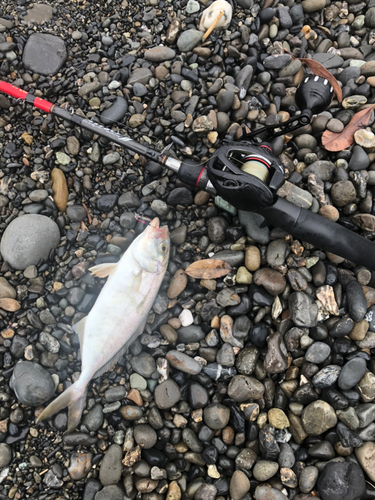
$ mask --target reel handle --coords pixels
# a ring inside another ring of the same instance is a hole
[[[276,201],[272,206],[254,211],[260,214],[265,218],[265,222],[276,227],[280,227],[295,237],[312,244],[322,249],[349,260],[360,264],[375,272],[375,243],[357,234],[342,226],[308,210],[304,209],[293,204],[282,198],[278,197]]]

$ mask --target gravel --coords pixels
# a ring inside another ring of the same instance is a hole
[[[372,271],[295,238],[276,227],[266,227],[260,214],[236,210],[219,197],[191,190],[161,165],[134,154],[84,130],[0,94],[0,225],[1,241],[0,314],[0,499],[15,498],[107,500],[133,498],[180,500],[246,499],[265,500],[357,499],[374,497],[375,385],[375,281]],[[339,79],[344,98],[341,104],[334,98],[330,107],[285,141],[281,136],[272,145],[285,170],[286,181],[278,195],[374,240],[373,206],[375,127],[372,117],[366,130],[357,131],[351,147],[333,154],[322,147],[321,134],[326,130],[340,133],[358,110],[375,102],[375,66],[373,55],[375,8],[372,2],[327,3],[322,0],[304,0],[298,4],[238,0],[228,30],[214,31],[204,44],[198,21],[208,2],[195,0],[170,2],[113,0],[99,6],[92,2],[35,4],[19,0],[0,7],[0,78],[57,105],[70,105],[77,113],[160,151],[171,147],[171,155],[205,164],[226,137],[239,139],[242,125],[251,130],[296,116],[295,88],[310,71],[290,56],[313,58]],[[71,327],[88,314],[105,282],[88,272],[93,265],[116,262],[144,227],[137,215],[150,219],[158,215],[171,231],[172,249],[168,270],[143,332],[112,370],[90,381],[83,417],[76,431],[68,435],[66,409],[39,425],[34,422],[44,406],[77,379],[81,369],[78,338]],[[234,268],[223,278],[195,279],[184,273],[190,263],[203,258],[221,258]]]

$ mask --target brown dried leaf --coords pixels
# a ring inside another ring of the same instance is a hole
[[[354,115],[349,123],[342,132],[336,133],[326,130],[322,136],[322,143],[326,150],[334,152],[341,151],[349,147],[354,141],[354,133],[361,128],[366,127],[371,117],[371,115],[375,107],[375,105],[373,105],[360,111]]]
[[[342,91],[340,86],[338,82],[334,76],[321,64],[317,61],[311,59],[302,58],[298,59],[306,66],[310,69],[311,72],[317,76],[327,79],[331,85],[334,91],[339,102],[341,103],[342,99]]]
[[[213,279],[221,277],[226,275],[232,270],[231,266],[227,263],[221,260],[217,259],[205,259],[192,263],[185,271],[185,273],[194,278],[201,279]]]

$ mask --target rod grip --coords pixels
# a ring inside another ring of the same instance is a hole
[[[0,81],[0,91],[5,93],[17,99],[21,99],[26,101],[34,106],[39,109],[45,112],[50,113],[54,105],[48,101],[35,96],[4,81]]]
[[[276,202],[272,206],[256,211],[263,216],[268,224],[280,227],[288,232],[295,237],[312,244],[322,249],[349,260],[355,262],[375,271],[375,243],[353,232],[337,223],[331,221],[319,215],[295,205],[282,198],[278,198]]]

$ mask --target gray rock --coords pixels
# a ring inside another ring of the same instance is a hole
[[[250,489],[250,482],[247,476],[240,470],[236,470],[233,474],[230,483],[230,498],[233,500],[242,500],[242,499]]]
[[[375,404],[373,403],[364,403],[366,404],[361,404],[356,407],[355,410],[357,414],[359,421],[359,428],[363,428],[368,426],[370,423],[375,421]]]
[[[337,365],[328,365],[317,372],[312,379],[312,384],[313,382],[314,387],[321,389],[327,388],[332,386],[337,380],[341,371],[341,367]]]
[[[124,386],[119,385],[119,386],[112,387],[106,391],[105,390],[104,396],[107,403],[111,403],[113,402],[122,400],[124,398],[126,394],[126,390]]]
[[[243,211],[239,210],[238,215],[240,223],[244,226],[246,234],[251,238],[258,243],[263,244],[268,244],[270,240],[269,232],[269,228],[267,226],[262,228],[260,226],[264,221],[264,217],[258,214],[251,212]]]
[[[106,486],[95,494],[95,500],[123,500],[124,496],[123,490],[118,486],[116,485],[108,485],[110,486]]]
[[[129,192],[124,193],[119,197],[118,201],[118,205],[123,208],[129,208],[127,209],[137,208],[141,206],[141,202],[137,195],[132,191],[127,191]]]
[[[219,113],[220,112],[228,112],[231,108],[233,104],[235,96],[235,93],[231,90],[222,90],[218,95],[216,99]]]
[[[177,43],[178,49],[182,52],[188,52],[194,49],[201,41],[203,36],[203,32],[194,29],[190,29],[183,32],[178,38]]]
[[[41,33],[35,33],[30,36],[24,48],[22,61],[25,68],[39,74],[47,76],[47,75],[56,74],[64,64],[67,57],[67,53],[64,41],[60,38],[51,34]]]
[[[314,342],[307,350],[305,356],[305,360],[308,362],[318,364],[323,363],[328,357],[330,355],[331,349],[328,345],[323,342]]]
[[[322,500],[356,500],[361,498],[364,494],[366,490],[366,484],[363,472],[360,466],[356,463],[345,461],[347,462],[336,463],[332,462],[327,464],[320,475],[317,485],[319,495]]]
[[[255,500],[287,500],[288,497],[283,494],[282,492],[275,488],[273,488],[268,484],[264,484],[256,487],[255,494],[254,496]]]
[[[33,190],[29,195],[30,200],[36,203],[39,203],[47,199],[48,195],[48,191],[43,189],[36,189],[38,190]]]
[[[145,378],[149,378],[156,369],[156,363],[154,359],[150,354],[145,352],[141,352],[138,356],[133,356],[130,363],[134,371]]]
[[[222,366],[230,367],[234,366],[235,362],[235,355],[232,346],[228,343],[224,343],[217,353],[216,358],[217,363]]]
[[[105,125],[111,125],[117,122],[121,122],[124,118],[128,109],[128,105],[126,100],[122,96],[117,96],[110,107],[105,109],[100,115],[101,122]]]
[[[319,160],[312,163],[304,169],[302,173],[302,177],[307,179],[310,174],[314,174],[323,181],[330,181],[334,172],[336,167],[332,162],[328,161]]]
[[[228,424],[230,416],[230,409],[223,405],[218,403],[213,403],[208,406],[204,409],[203,416],[205,424],[212,429],[217,430],[222,429]]]
[[[249,448],[243,448],[237,456],[235,460],[236,465],[241,468],[246,470],[250,470],[253,466],[256,461],[257,457],[257,455],[255,451]]]
[[[211,484],[203,483],[199,488],[194,497],[195,500],[215,500],[215,499],[217,495],[217,489],[215,485]]]
[[[51,6],[47,4],[35,4],[33,8],[32,8],[27,11],[27,16],[23,17],[23,21],[29,23],[43,24],[46,21],[50,21],[53,17],[53,10]]]
[[[12,458],[12,451],[10,447],[5,443],[0,443],[0,469],[1,469],[5,467],[11,462]]]
[[[145,424],[141,424],[134,427],[134,438],[137,444],[141,445],[145,449],[149,449],[153,447],[156,443],[157,439],[157,435],[154,429],[149,425]]]
[[[208,235],[212,243],[220,243],[225,240],[226,236],[225,235],[225,230],[228,226],[228,222],[222,217],[213,217],[209,219],[207,227],[208,231]]]
[[[266,258],[268,264],[272,267],[278,267],[284,264],[287,253],[289,248],[285,241],[280,239],[277,239],[270,242],[267,248]]]
[[[214,257],[216,259],[222,260],[227,263],[233,267],[238,267],[243,263],[245,255],[243,251],[222,250],[222,251],[217,252]]]
[[[361,321],[364,317],[366,313],[367,309],[367,303],[366,298],[361,285],[355,280],[349,282],[346,288],[347,305],[348,309],[349,315],[353,321],[357,322]]]
[[[167,204],[164,201],[160,200],[154,200],[151,205],[151,209],[158,215],[161,217],[165,217],[167,216],[169,212],[169,208]]]
[[[255,479],[262,482],[266,481],[275,475],[279,468],[279,463],[268,460],[259,460],[255,465],[253,469],[253,475]]]
[[[322,434],[329,429],[335,426],[337,422],[337,418],[334,410],[331,405],[322,400],[318,400],[311,403],[305,407],[302,413],[302,421],[303,427],[306,433],[314,436]]]
[[[79,88],[78,93],[79,97],[84,97],[89,94],[92,93],[98,92],[102,88],[103,84],[99,81],[92,81],[94,82],[89,82],[84,84]]]
[[[175,51],[169,47],[159,45],[159,46],[154,47],[145,51],[144,56],[145,59],[154,62],[161,62],[173,59],[176,55]]]
[[[84,220],[87,216],[86,210],[82,207],[82,206],[78,205],[67,206],[66,214],[71,221],[74,222],[80,222]]]
[[[201,453],[204,449],[203,445],[198,438],[196,434],[193,430],[189,428],[185,428],[182,432],[182,439],[184,443],[188,446],[190,450],[197,453]]]
[[[239,373],[246,375],[251,375],[255,368],[257,361],[259,357],[259,350],[253,346],[249,346],[251,347],[246,347],[240,350],[237,357],[236,363],[236,367]]]
[[[131,74],[128,80],[127,84],[129,85],[133,85],[133,84],[138,82],[143,84],[144,85],[148,84],[153,75],[150,69],[146,68],[136,68]]]
[[[186,327],[182,327],[177,330],[179,342],[187,344],[187,343],[191,343],[198,342],[204,338],[205,334],[201,328],[201,327],[195,325],[191,325]]]
[[[279,70],[283,68],[288,65],[291,61],[292,59],[290,55],[288,54],[275,54],[277,55],[272,55],[265,58],[263,62],[265,68],[268,69],[275,70]]]
[[[338,380],[338,385],[341,390],[346,390],[350,389],[356,385],[361,379],[365,373],[367,368],[366,361],[362,358],[357,357],[350,360],[344,365],[340,373]]]
[[[167,379],[156,387],[154,393],[155,403],[157,407],[163,410],[171,408],[180,400],[181,396],[181,392],[178,385],[172,379]]]
[[[242,99],[246,96],[248,88],[249,88],[253,74],[253,67],[250,65],[246,65],[236,74],[235,79],[235,83],[236,85],[240,90],[239,96],[241,100]]]
[[[228,396],[232,398],[235,402],[241,402],[245,401],[249,399],[261,399],[265,389],[262,383],[255,378],[242,375],[235,375],[231,380],[228,387]]]
[[[172,350],[167,353],[166,358],[171,366],[176,369],[183,372],[187,373],[191,375],[196,375],[201,372],[202,366],[198,362],[188,355],[178,351]]]
[[[290,295],[288,300],[291,319],[296,326],[307,327],[309,328],[317,325],[317,321],[318,309],[316,304],[313,299],[303,292],[295,292]]]
[[[287,443],[281,443],[280,446],[280,453],[278,457],[278,463],[281,469],[282,468],[292,468],[295,463],[295,458],[292,447]]]
[[[280,373],[286,370],[288,366],[288,355],[286,347],[282,337],[278,332],[273,332],[267,339],[268,346],[268,350],[266,356],[264,360],[264,367],[267,372],[272,374],[276,373]]]
[[[6,278],[2,277],[0,277],[0,298],[10,298],[15,299],[17,295],[17,292],[7,280]]]
[[[349,162],[349,169],[353,171],[361,170],[365,170],[369,167],[370,161],[367,154],[360,145],[354,145],[353,150],[351,158]]]
[[[108,449],[105,454],[104,458],[101,464],[99,472],[99,479],[103,486],[113,485],[117,484],[121,477],[122,467],[122,462],[123,455],[121,446],[116,444],[112,444]]]
[[[299,480],[299,487],[302,493],[310,493],[313,489],[315,485],[318,478],[319,472],[317,468],[313,466],[308,466],[302,470]]]
[[[24,405],[34,407],[42,405],[51,398],[55,391],[55,384],[50,373],[38,364],[27,361],[23,361],[17,363],[12,374],[11,383],[13,389],[19,402]]]
[[[9,263],[14,269],[23,270],[29,266],[38,264],[41,259],[48,259],[51,250],[58,246],[60,239],[60,231],[56,223],[44,215],[28,214],[19,217],[13,220],[7,227],[2,236],[0,249],[3,259]]]
[[[334,183],[331,189],[331,196],[334,203],[337,207],[343,207],[348,204],[354,202],[356,198],[356,191],[354,186],[352,182],[348,180],[344,181],[341,181]]]
[[[369,28],[375,28],[375,7],[370,7],[367,11],[365,17],[365,25]]]
[[[132,91],[133,89],[133,94],[137,97],[141,97],[145,96],[148,92],[148,91],[145,85],[141,84],[143,83],[136,82],[133,86]]]
[[[313,55],[313,59],[319,62],[327,69],[329,69],[338,68],[342,66],[344,62],[343,58],[333,53],[316,53],[314,54]]]
[[[104,420],[104,416],[103,414],[101,405],[97,404],[92,408],[90,409],[83,419],[83,425],[85,425],[89,431],[97,431],[102,425]]]

